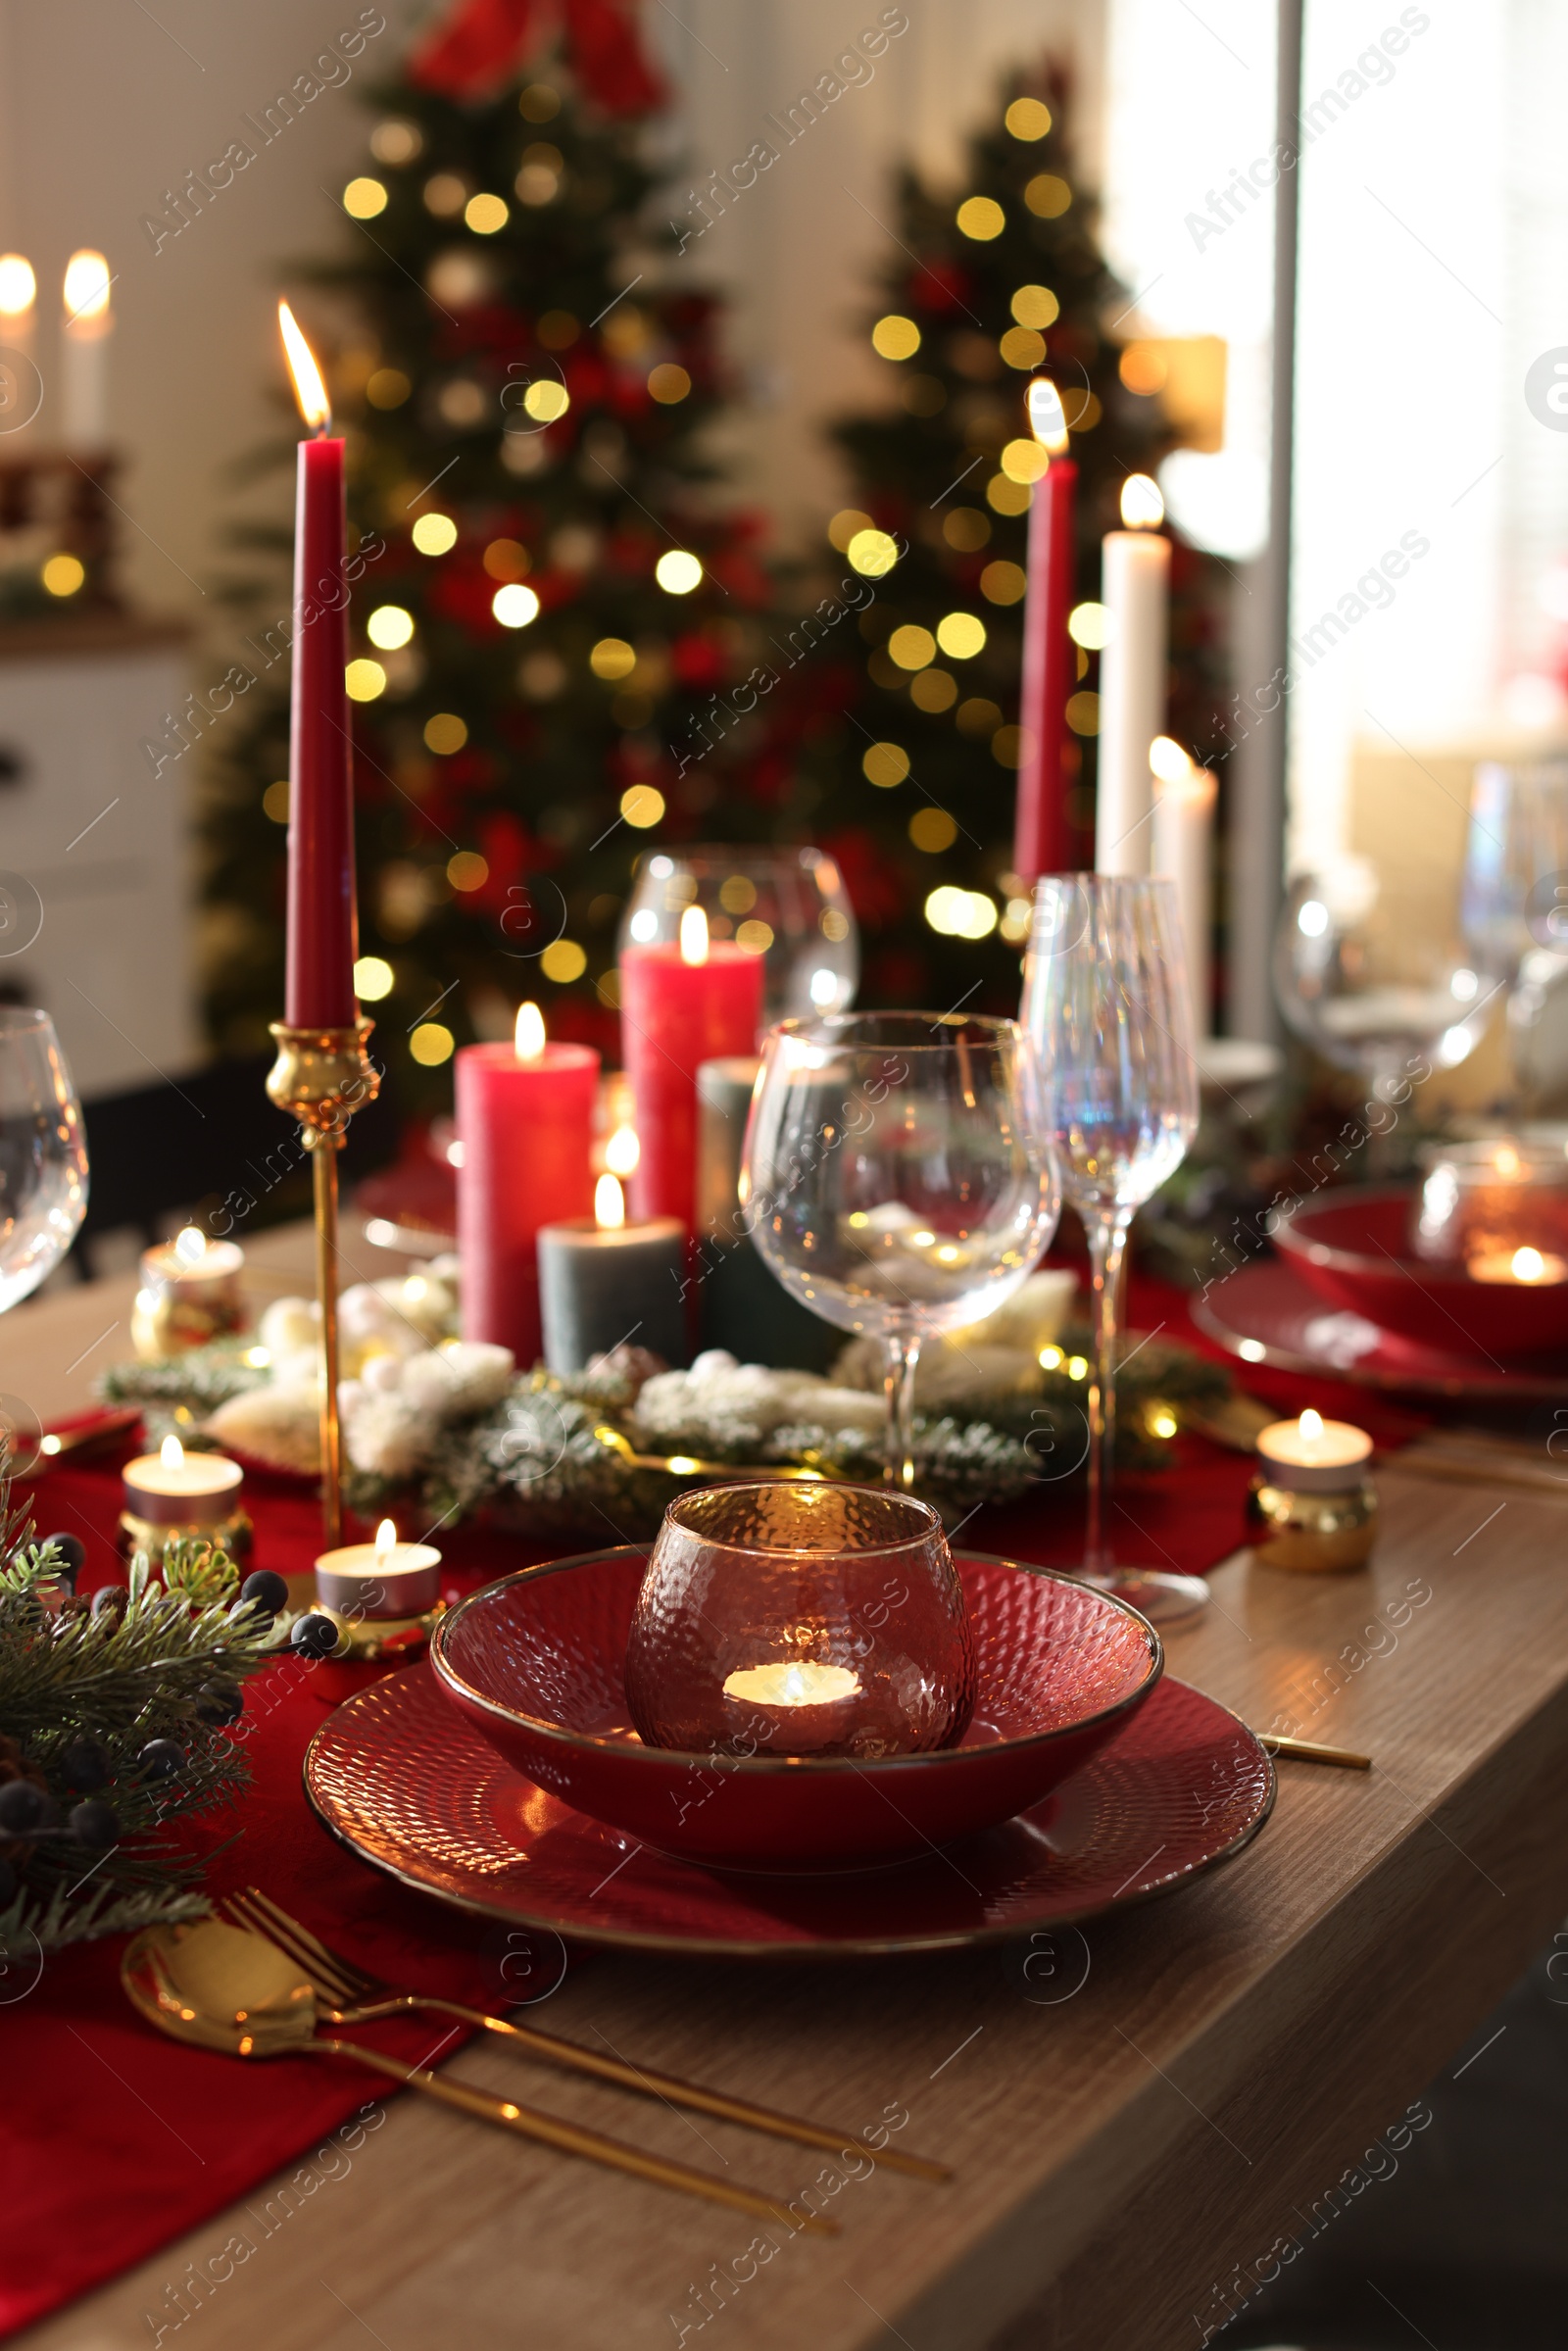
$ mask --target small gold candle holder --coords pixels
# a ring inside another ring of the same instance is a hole
[[[1297,1422],[1270,1423],[1256,1439],[1260,1465],[1250,1481],[1246,1515],[1256,1562],[1295,1572],[1348,1572],[1365,1565],[1376,1540],[1379,1500],[1367,1465],[1372,1449],[1370,1437],[1350,1424],[1325,1420],[1309,1409]]]
[[[447,1608],[445,1600],[437,1600],[429,1609],[413,1616],[370,1618],[317,1602],[310,1613],[327,1618],[338,1627],[339,1644],[329,1657],[318,1661],[324,1666],[354,1664],[389,1664],[416,1661],[426,1650],[430,1633]]]
[[[1251,1480],[1246,1514],[1255,1560],[1267,1566],[1304,1572],[1344,1572],[1359,1568],[1367,1562],[1375,1543],[1379,1505],[1375,1484],[1363,1476],[1353,1489],[1335,1493],[1303,1492],[1276,1482],[1280,1474],[1256,1472]]]
[[[160,1360],[243,1329],[246,1315],[238,1285],[244,1265],[244,1252],[234,1242],[211,1242],[193,1226],[170,1243],[148,1249],[140,1260],[140,1284],[133,1302],[130,1329],[133,1349],[140,1361]]]

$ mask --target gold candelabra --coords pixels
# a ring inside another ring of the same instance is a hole
[[[324,1548],[340,1544],[342,1524],[341,1456],[338,1403],[339,1361],[337,1269],[338,1188],[337,1161],[352,1113],[375,1099],[380,1081],[367,1050],[373,1023],[363,1018],[352,1026],[308,1028],[273,1022],[270,1032],[278,1044],[277,1058],[266,1082],[270,1099],[299,1120],[302,1144],[313,1157],[318,1287],[321,1331],[320,1455]]]

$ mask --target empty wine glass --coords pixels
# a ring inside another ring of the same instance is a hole
[[[1561,1049],[1541,1026],[1548,999],[1568,978],[1568,760],[1559,758],[1516,765],[1483,760],[1474,772],[1460,898],[1460,918],[1464,937],[1479,969],[1501,975],[1512,984],[1508,1011],[1514,1075],[1531,1093],[1551,1092],[1561,1079]]]
[[[1116,1564],[1105,1525],[1114,1434],[1119,1281],[1132,1215],[1178,1167],[1198,1127],[1199,1084],[1179,915],[1173,886],[1166,881],[1083,873],[1046,877],[1037,884],[1023,993],[1023,1018],[1034,1042],[1041,1091],[1038,1114],[1060,1161],[1063,1190],[1083,1220],[1090,1248],[1093,1292],[1094,1358],[1089,1394],[1090,1436],[1088,1516],[1083,1581],[1130,1601],[1154,1620],[1168,1620],[1202,1605],[1210,1595],[1202,1578]]]
[[[74,1083],[48,1014],[33,1008],[0,1006],[0,1312],[6,1311],[36,1289],[70,1249],[85,1214],[88,1193],[88,1167],[82,1122]],[[36,1417],[21,1398],[0,1398],[0,1457],[14,1474],[24,1474],[34,1463],[40,1433]]]
[[[640,860],[621,927],[621,947],[677,941],[683,912],[695,905],[706,914],[710,938],[733,939],[763,958],[764,1021],[846,1010],[853,1003],[858,979],[858,938],[854,913],[837,861],[817,848],[717,844],[656,851]]]
[[[1335,1065],[1361,1074],[1373,1101],[1387,1104],[1406,1100],[1412,1078],[1464,1062],[1482,1039],[1500,981],[1485,939],[1464,940],[1411,897],[1402,874],[1385,873],[1364,857],[1347,856],[1294,881],[1274,942],[1274,979],[1281,1009],[1288,1025]]]
[[[899,1012],[784,1021],[767,1034],[747,1134],[739,1192],[754,1244],[785,1289],[832,1325],[884,1340],[889,1483],[912,1484],[913,1377],[923,1338],[983,1319],[1016,1291],[1039,1260],[1054,1229],[1060,1201],[1054,1160],[1029,1113],[1035,1080],[1028,1039],[1012,1020]]]

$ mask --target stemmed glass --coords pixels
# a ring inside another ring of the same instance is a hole
[[[854,1002],[859,971],[858,936],[852,906],[837,861],[817,848],[717,844],[660,849],[641,859],[621,926],[620,947],[677,941],[683,913],[693,906],[705,912],[710,938],[731,939],[762,957],[765,1020],[845,1011]]]
[[[36,1009],[0,1005],[0,1312],[6,1311],[36,1289],[70,1249],[85,1214],[88,1193],[87,1152],[74,1086],[48,1014]],[[36,1419],[14,1399],[0,1399],[0,1459],[17,1475],[31,1467],[38,1436]]]
[[[1082,873],[1046,877],[1037,884],[1023,993],[1023,1018],[1036,1048],[1041,1090],[1038,1116],[1060,1160],[1064,1193],[1084,1220],[1093,1270],[1094,1361],[1089,1394],[1090,1434],[1088,1518],[1082,1581],[1126,1599],[1158,1622],[1187,1614],[1210,1596],[1202,1578],[1116,1564],[1105,1527],[1114,1433],[1119,1282],[1132,1216],[1179,1165],[1198,1127],[1199,1086],[1178,908],[1169,881]]]
[[[1549,1090],[1556,1072],[1544,1065],[1537,1031],[1549,994],[1568,973],[1568,760],[1559,758],[1514,766],[1487,760],[1478,764],[1473,778],[1465,858],[1460,887],[1460,922],[1478,968],[1504,975],[1512,984],[1508,1009],[1514,1075],[1528,1091]]]
[[[848,1332],[878,1335],[886,1348],[887,1481],[907,1488],[912,1484],[913,1384],[920,1346],[927,1335],[976,1322],[1005,1302],[1033,1269],[1054,1230],[1060,1202],[1054,1158],[1029,1112],[1037,1083],[1028,1039],[1012,1020],[895,1011],[788,1020],[768,1031],[749,1123],[739,1189],[746,1223],[757,1248],[784,1288],[827,1321]]]
[[[1389,1106],[1408,1100],[1411,1081],[1432,1065],[1452,1069],[1469,1057],[1485,1032],[1498,985],[1491,943],[1479,935],[1468,942],[1407,899],[1407,885],[1397,870],[1384,871],[1362,857],[1347,856],[1294,881],[1276,934],[1273,974],[1280,1006],[1287,1024],[1334,1065],[1359,1073],[1368,1087],[1370,1102]],[[1389,1163],[1392,1122],[1372,1136],[1371,1163]]]

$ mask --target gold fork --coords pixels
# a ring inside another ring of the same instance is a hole
[[[415,2010],[450,2016],[518,2043],[535,2059],[599,2079],[675,2106],[684,2106],[744,2127],[841,2155],[853,2150],[889,2169],[940,2184],[952,2178],[950,2167],[901,2151],[873,2147],[853,2133],[839,2132],[666,2075],[594,2052],[566,2039],[440,1997],[398,1990],[334,1952],[259,1888],[252,1886],[224,1897],[218,1908],[239,1924],[270,1938],[310,1977],[318,1997],[333,2004],[324,2021],[334,2025],[355,2024]]]

